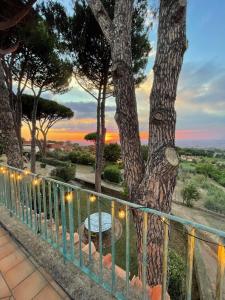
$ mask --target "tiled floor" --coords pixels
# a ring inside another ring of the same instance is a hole
[[[32,258],[29,258],[23,249],[18,245],[14,241],[3,228],[0,227],[0,299],[8,300],[32,300],[30,299],[39,300],[54,300],[69,299],[67,295],[63,291],[51,277],[49,274],[48,274],[34,262]]]

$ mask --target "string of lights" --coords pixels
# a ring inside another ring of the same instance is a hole
[[[186,231],[185,231],[178,228],[175,229],[196,239],[212,245],[221,246],[221,244],[211,241],[190,233],[186,230]],[[99,197],[97,197],[93,194],[89,194],[89,201],[93,204],[96,200],[98,198],[98,200],[107,210],[111,210],[110,209],[103,201],[104,200]],[[23,177],[21,173],[18,174],[14,172],[10,174],[10,178],[19,180],[19,181],[23,179]],[[118,215],[120,219],[124,219],[126,215],[126,211],[124,209],[120,208],[119,207]],[[37,186],[40,182],[41,181],[40,174],[38,174],[32,181],[33,185]],[[70,192],[66,192],[65,195],[65,200],[69,202],[73,200],[72,191]],[[142,205],[138,205],[138,207],[129,207],[129,210],[142,210],[148,207]],[[169,223],[166,222],[166,218],[158,216],[157,214],[152,213],[152,215],[154,215],[159,218],[161,218],[161,221],[165,224],[169,226]],[[2,174],[6,174],[7,170],[8,169],[4,167],[0,167],[0,171]],[[30,175],[30,171],[26,168],[23,172],[25,176]]]

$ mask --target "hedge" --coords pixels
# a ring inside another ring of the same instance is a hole
[[[65,167],[59,167],[53,170],[52,170],[50,175],[54,178],[60,178],[64,181],[67,182],[74,179],[75,178],[76,168],[75,166],[67,166]]]
[[[68,161],[63,161],[52,158],[48,158],[50,157],[46,158],[42,158],[41,157],[40,162],[43,163],[57,167],[64,167],[68,166],[69,161],[68,163]]]
[[[74,151],[69,153],[69,158],[73,164],[74,163],[75,163],[87,165],[93,165],[95,163],[95,159],[94,155],[86,151]]]
[[[117,166],[110,165],[108,166],[104,169],[104,176],[103,174],[104,179],[105,179],[111,182],[115,183],[119,183],[123,180],[122,179],[121,173]]]

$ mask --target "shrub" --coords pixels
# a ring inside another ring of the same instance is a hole
[[[115,162],[120,159],[121,155],[121,149],[120,145],[119,145],[116,143],[113,143],[105,145],[104,152],[104,157],[106,161]]]
[[[56,159],[58,160],[65,161],[69,160],[69,154],[63,151],[59,150],[55,150],[51,152],[49,152],[47,153],[47,157],[51,157]]]
[[[193,205],[193,201],[195,201],[199,200],[200,196],[199,192],[196,186],[192,183],[188,183],[181,191],[184,203],[189,207],[192,207]]]
[[[46,163],[41,163],[40,166],[42,168],[46,168]]]
[[[175,250],[171,249],[169,249],[169,282],[168,291],[171,297],[171,299],[183,299],[185,279],[185,264],[182,258]]]
[[[69,166],[65,167],[59,167],[53,170],[52,169],[51,176],[54,178],[60,178],[64,181],[67,182],[74,179],[76,170],[75,166]]]
[[[43,163],[51,165],[57,167],[66,167],[68,164],[68,162],[61,161],[53,158],[42,158],[39,160]]]
[[[94,154],[93,156],[90,152],[84,151],[74,151],[69,153],[69,159],[70,159],[72,163],[77,163],[87,165],[93,165],[95,163],[95,159]]]
[[[119,171],[118,167],[111,165],[107,166],[104,170],[104,176],[103,174],[104,179],[108,180],[108,181],[116,183],[120,183],[122,180],[122,178],[120,170]]]
[[[221,213],[225,214],[225,194],[223,190],[211,184],[208,184],[207,189],[207,196],[206,194],[207,199],[204,205],[207,209],[215,211]]]

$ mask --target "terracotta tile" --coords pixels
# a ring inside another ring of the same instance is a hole
[[[0,247],[0,260],[7,256],[11,254],[15,251],[16,251],[17,247],[14,243],[10,242],[4,245],[5,246]]]
[[[0,228],[0,237],[6,235],[7,234],[5,230],[2,228]]]
[[[14,288],[20,283],[27,277],[36,270],[33,264],[27,259],[25,259],[14,267],[9,270],[4,276],[6,281],[7,281],[8,286],[12,289]]]
[[[34,300],[41,300],[45,299],[50,300],[61,300],[62,298],[52,287],[52,286],[48,284],[48,285],[41,290],[33,299]]]
[[[0,299],[11,296],[11,293],[2,275],[0,273]]]
[[[19,250],[17,250],[11,254],[0,260],[0,271],[3,273],[5,273],[10,269],[25,259],[25,255]]]
[[[69,296],[67,296],[67,295],[59,285],[53,280],[50,282],[50,284],[54,289],[54,290],[58,291],[57,292],[61,297],[61,299],[63,299]]]
[[[47,282],[43,276],[37,271],[35,271],[23,281],[13,289],[13,295],[16,300],[29,300],[36,296],[44,287],[46,284],[47,286]]]
[[[7,242],[8,244],[11,240],[9,236],[8,235],[4,235],[0,237],[0,247],[6,244]]]

